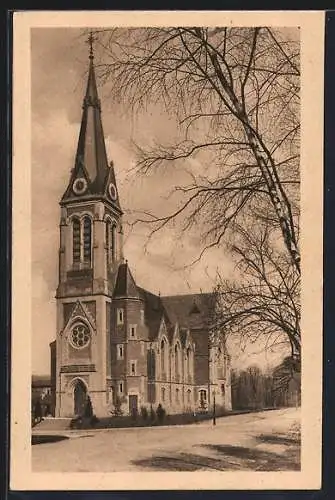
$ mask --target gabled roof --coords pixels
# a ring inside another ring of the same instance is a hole
[[[84,304],[78,299],[74,305],[63,329],[63,331],[66,331],[71,324],[78,318],[82,318],[86,320],[94,331],[96,327],[95,320],[95,319]]]
[[[130,270],[127,261],[119,265],[117,276],[116,280],[113,294],[113,298],[131,298],[140,299],[140,294]]]
[[[144,303],[144,310],[145,324],[147,325],[149,332],[149,339],[151,340],[155,338],[158,334],[162,318],[168,318],[164,310],[160,297],[144,289],[139,287],[138,289],[141,297]]]
[[[170,296],[163,296],[161,299],[165,310],[171,323],[177,323],[182,327],[192,329],[190,330],[196,329],[207,328],[214,312],[214,294],[210,293],[202,293],[198,294],[193,294]]]
[[[161,297],[150,292],[142,288],[138,287],[139,292],[144,304],[145,322],[149,330],[149,338],[154,339],[158,335],[159,329],[162,319],[165,321],[168,332],[169,340],[173,339],[174,328],[177,323],[180,327],[180,335],[183,345],[185,345],[188,330],[190,329],[193,336],[193,330],[199,330],[208,328],[214,305],[214,294],[197,294],[170,296]]]

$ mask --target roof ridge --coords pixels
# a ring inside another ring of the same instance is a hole
[[[162,295],[161,297],[162,299],[169,298],[188,297],[195,297],[215,295],[215,292],[196,292],[194,293],[190,293],[186,294],[180,293],[182,294],[168,295]]]

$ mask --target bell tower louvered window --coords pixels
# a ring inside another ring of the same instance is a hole
[[[90,267],[91,265],[92,249],[91,243],[92,237],[92,233],[91,222],[90,218],[86,216],[83,221],[83,261],[85,265],[85,266]]]
[[[73,265],[74,269],[86,268],[90,268],[92,263],[92,223],[90,217],[86,216],[82,219],[77,218],[79,217],[74,217],[72,221],[73,254]]]
[[[78,218],[74,218],[73,221],[73,264],[75,265],[79,265],[81,258],[81,226],[80,221]]]

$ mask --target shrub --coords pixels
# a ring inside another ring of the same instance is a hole
[[[93,416],[93,409],[91,400],[90,396],[87,396],[87,397],[84,414],[85,418],[92,418]]]
[[[132,408],[131,411],[131,416],[132,420],[137,420],[138,415],[138,411],[137,408]]]
[[[114,404],[114,412],[115,416],[121,416],[123,414],[122,407],[122,401],[120,397],[121,396],[116,396]]]
[[[94,415],[91,417],[90,424],[93,428],[94,427],[99,423],[99,419]]]
[[[83,421],[82,417],[78,416],[80,417],[73,418],[70,422],[70,429],[81,429],[83,425]]]
[[[151,404],[150,411],[150,419],[151,423],[154,423],[156,418],[156,415],[154,410]]]
[[[148,419],[148,411],[146,407],[144,406],[142,406],[140,410],[142,419],[145,421]]]
[[[165,410],[159,402],[158,408],[157,406],[156,412],[157,418],[159,423],[162,424],[164,421],[166,415],[166,411]]]

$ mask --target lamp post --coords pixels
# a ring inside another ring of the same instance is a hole
[[[215,390],[214,388],[213,395],[213,425],[216,425],[216,405],[215,394]]]

